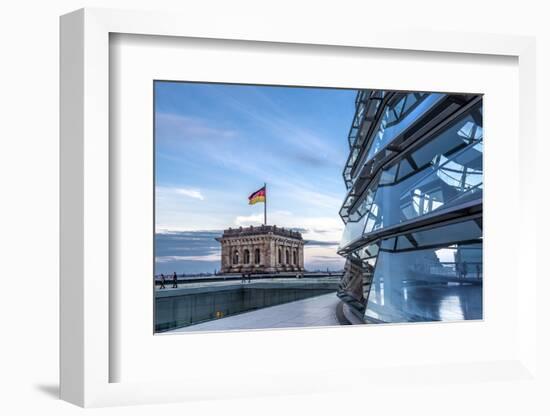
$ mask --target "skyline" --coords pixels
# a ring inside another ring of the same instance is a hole
[[[213,238],[215,233],[221,234],[223,229],[263,224],[263,204],[248,205],[248,195],[267,183],[267,224],[300,230],[309,242],[305,250],[306,268],[330,269],[335,270],[343,267],[344,259],[335,253],[344,226],[338,214],[346,190],[341,175],[348,151],[347,136],[355,108],[354,102],[356,90],[195,83],[156,81],[155,86],[155,163],[156,238],[155,272],[199,273],[219,269],[219,245]]]

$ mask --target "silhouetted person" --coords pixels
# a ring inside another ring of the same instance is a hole
[[[246,276],[244,272],[243,271],[241,278],[242,276],[242,283],[246,283]]]
[[[158,289],[165,289],[165,285],[166,281],[164,274],[161,274],[160,288]]]
[[[175,271],[172,278],[173,282],[173,284],[172,288],[177,288],[178,286],[177,279],[177,275]]]

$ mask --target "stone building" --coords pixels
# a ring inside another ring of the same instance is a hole
[[[303,249],[305,242],[299,232],[273,226],[263,225],[234,229],[230,228],[224,231],[222,237],[216,239],[222,245],[221,273],[263,273],[304,271],[304,264]]]

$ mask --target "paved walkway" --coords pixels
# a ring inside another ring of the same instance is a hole
[[[195,325],[164,332],[168,333],[193,332],[200,331],[214,331],[281,328],[327,326],[340,326],[336,313],[336,307],[340,301],[334,292],[329,294],[265,308]]]

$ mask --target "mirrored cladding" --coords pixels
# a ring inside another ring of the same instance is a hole
[[[369,322],[400,322],[475,319],[482,319],[482,212],[483,190],[483,140],[482,99],[481,95],[416,92],[379,92],[377,102],[368,102],[376,93],[370,89],[367,93],[358,92],[356,118],[358,133],[361,128],[357,116],[364,114],[367,108],[376,108],[366,137],[350,140],[350,156],[343,173],[348,193],[340,211],[345,227],[338,252],[349,259],[362,260],[363,274],[348,275],[338,295]],[[359,297],[359,285],[362,289],[362,303],[348,301]]]

